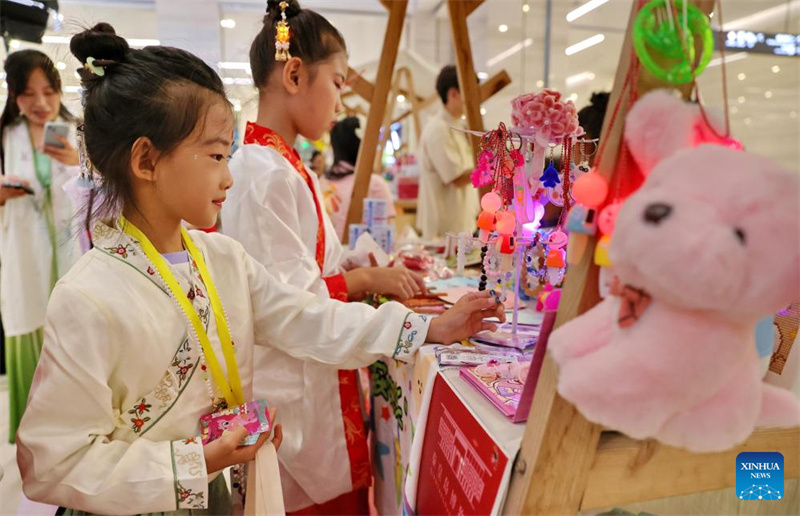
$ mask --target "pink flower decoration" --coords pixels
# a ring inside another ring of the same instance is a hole
[[[524,165],[524,158],[522,154],[519,150],[515,149],[511,151],[510,155],[513,160],[514,160],[515,166],[519,167]]]
[[[577,137],[583,135],[584,131],[579,125],[576,108],[571,100],[563,101],[560,93],[554,90],[547,89],[535,94],[530,93],[519,96],[512,101],[512,121],[515,130],[532,133],[537,141],[542,144],[555,143],[565,136]]]
[[[482,152],[479,158],[479,162],[477,166],[471,174],[471,182],[475,188],[479,188],[490,185],[493,181],[491,163],[494,157],[493,154],[486,152]]]

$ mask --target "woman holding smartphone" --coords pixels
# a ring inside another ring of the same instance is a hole
[[[17,427],[25,408],[32,379],[42,346],[46,304],[56,282],[69,268],[79,255],[78,241],[73,233],[75,214],[72,203],[62,186],[79,173],[79,160],[76,146],[70,137],[75,135],[75,119],[61,103],[62,88],[59,74],[51,59],[37,50],[22,50],[8,55],[4,67],[8,89],[8,97],[0,121],[0,169],[2,173],[0,180],[0,312],[5,332],[5,349],[10,401],[9,440],[14,442]]]

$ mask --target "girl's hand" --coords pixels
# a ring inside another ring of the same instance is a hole
[[[61,148],[45,144],[42,151],[47,155],[65,165],[70,166],[76,166],[80,163],[77,150],[73,147],[67,139],[61,136],[55,136],[65,147]]]
[[[361,299],[368,293],[375,293],[400,300],[404,300],[426,292],[424,281],[421,276],[403,267],[367,267],[353,270],[345,273],[345,278],[348,288],[348,296],[352,299]]]
[[[2,186],[0,183],[0,206],[3,206],[7,200],[25,196],[28,195],[24,190]],[[2,177],[2,182],[15,183],[19,183],[29,187],[31,183],[15,176],[8,175]]]
[[[256,454],[269,438],[269,433],[262,433],[255,444],[248,446],[240,446],[241,441],[249,434],[244,426],[239,426],[231,430],[227,431],[218,439],[204,446],[204,451],[207,473],[211,474],[230,466],[247,462],[254,460]],[[280,447],[283,437],[281,424],[275,424],[274,429],[274,434],[272,442],[276,449]],[[270,409],[270,422],[275,420],[275,409]]]
[[[449,344],[463,340],[481,331],[488,330],[493,331],[497,330],[497,323],[483,321],[486,318],[497,317],[501,322],[505,322],[505,313],[503,304],[496,302],[490,295],[488,291],[467,294],[463,297],[452,307],[442,315],[432,320],[427,336],[427,342]]]
[[[402,301],[420,294],[423,294],[427,292],[425,285],[424,279],[419,275],[402,266],[396,267],[373,267],[365,269],[370,276],[369,281],[368,291],[380,294]]]

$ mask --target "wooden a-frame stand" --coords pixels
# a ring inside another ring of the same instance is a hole
[[[354,186],[346,224],[361,223],[363,200],[368,190],[370,176],[374,171],[379,145],[381,127],[391,119],[396,93],[402,93],[412,100],[418,110],[432,101],[420,98],[413,93],[399,88],[389,99],[389,94],[393,87],[394,70],[409,0],[380,0],[389,13],[389,17],[377,74],[374,85],[357,75],[351,85],[353,91],[370,103],[366,126],[356,165]],[[448,9],[452,32],[461,93],[464,101],[468,126],[470,130],[483,131],[483,123],[480,108],[481,104],[511,82],[509,75],[503,70],[479,86],[473,62],[466,18],[486,0],[447,0]],[[472,142],[475,157],[478,152],[478,139],[473,137]],[[348,231],[343,234],[347,244]]]
[[[735,486],[737,454],[743,451],[777,451],[783,454],[785,461],[785,480],[800,477],[800,429],[758,430],[741,446],[723,453],[696,454],[664,445],[653,440],[639,441],[611,432],[587,421],[576,409],[557,394],[557,366],[548,356],[542,369],[503,512],[508,515],[566,515],[593,508],[604,508],[707,491],[715,491]],[[556,327],[588,310],[598,302],[598,269],[593,262],[593,241],[580,263],[571,266],[561,300]],[[632,25],[638,1],[634,3],[601,137],[607,140],[600,173],[610,181],[615,170],[626,110],[623,102],[616,124],[610,129],[610,113],[618,98],[630,64]],[[659,87],[666,87],[643,70],[637,87],[640,94]],[[732,493],[733,502],[726,501],[726,509],[717,509],[712,513],[753,512],[752,508],[742,508],[739,504],[755,503],[737,501]],[[713,6],[713,0],[691,0],[708,14]],[[685,97],[690,93],[688,88],[682,88]]]

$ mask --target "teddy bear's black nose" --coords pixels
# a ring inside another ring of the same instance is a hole
[[[670,205],[663,203],[652,203],[646,207],[644,214],[645,221],[655,224],[659,224],[664,219],[670,215],[672,208]]]

